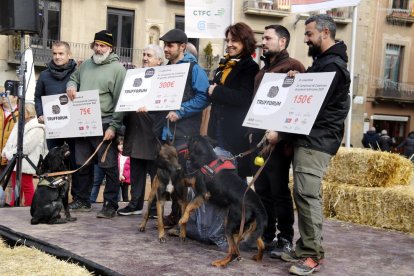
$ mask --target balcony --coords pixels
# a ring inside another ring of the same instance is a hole
[[[378,101],[399,102],[414,103],[414,84],[406,83],[402,83],[394,82],[386,79],[383,83],[382,87],[375,89],[375,99],[378,103]]]
[[[265,16],[282,18],[288,16],[290,13],[290,0],[257,0],[255,1],[244,1],[243,10],[245,14]]]
[[[167,2],[178,3],[184,4],[185,2],[185,0],[167,0]]]
[[[39,38],[29,37],[29,44],[33,52],[33,60],[35,66],[45,66],[52,59],[52,40],[41,41]],[[142,50],[130,48],[116,47],[115,50],[116,54],[120,57],[120,62],[125,66],[129,68],[133,64],[139,66],[141,65]],[[78,61],[82,61],[91,57],[92,55],[92,51],[89,44],[69,42],[72,53],[72,58]],[[20,64],[21,51],[20,46],[20,37],[14,36],[9,36],[8,59],[8,63],[16,64]]]
[[[336,24],[344,25],[352,22],[353,12],[353,8],[351,7],[345,7],[341,8],[333,8],[329,10],[319,11],[313,11],[308,14],[301,14],[299,15],[299,19],[305,20],[311,15],[319,14],[324,13],[332,17]]]
[[[387,9],[387,12],[386,19],[388,23],[396,25],[400,25],[411,26],[414,22],[414,10],[410,9]]]

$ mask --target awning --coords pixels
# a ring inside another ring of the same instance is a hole
[[[408,116],[402,116],[384,115],[372,115],[371,118],[371,120],[376,120],[393,121],[399,121],[406,122],[410,119],[409,118]]]

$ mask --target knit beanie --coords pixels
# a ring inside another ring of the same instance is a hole
[[[113,47],[114,43],[113,37],[111,33],[110,32],[106,30],[102,30],[102,31],[96,33],[94,39],[94,41],[102,43],[111,47]]]

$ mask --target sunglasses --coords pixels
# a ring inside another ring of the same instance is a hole
[[[5,92],[1,92],[0,95],[0,97],[7,97],[7,93]]]

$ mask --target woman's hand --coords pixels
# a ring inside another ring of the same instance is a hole
[[[214,90],[217,85],[215,82],[214,84],[210,85],[208,90],[208,94],[211,96]]]

